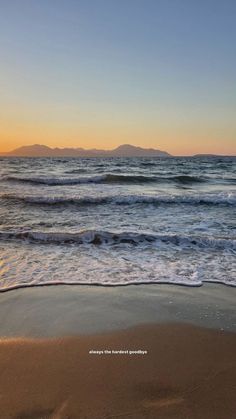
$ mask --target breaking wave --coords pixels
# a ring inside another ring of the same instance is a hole
[[[64,205],[68,204],[77,205],[91,205],[112,204],[121,205],[144,204],[150,204],[155,205],[164,204],[169,205],[167,204],[202,205],[223,205],[236,206],[236,195],[232,193],[227,194],[206,194],[166,195],[126,195],[104,196],[95,196],[97,197],[89,196],[80,197],[74,196],[42,196],[6,194],[2,194],[0,197],[6,200],[15,200],[34,205]]]
[[[236,250],[236,239],[214,238],[203,236],[181,236],[176,234],[170,235],[166,234],[156,234],[129,232],[116,232],[91,230],[81,231],[77,233],[28,231],[0,231],[0,240],[28,240],[32,242],[48,244],[84,244],[99,245],[108,244],[112,245],[117,244],[125,244],[125,243],[134,245],[151,244],[157,245],[160,244],[168,244],[176,246],[180,246],[184,248],[189,247],[207,248],[219,250]]]
[[[162,183],[171,182],[185,184],[197,183],[201,183],[207,181],[207,179],[203,177],[199,177],[187,175],[169,176],[160,176],[130,175],[105,174],[103,175],[75,177],[70,178],[68,177],[51,177],[51,178],[42,176],[34,177],[12,176],[6,176],[2,177],[2,180],[12,182],[18,182],[52,186],[61,185],[71,185],[93,183],[115,184],[116,183],[126,184],[141,183],[154,183],[152,182]]]

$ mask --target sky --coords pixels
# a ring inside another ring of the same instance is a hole
[[[161,149],[176,155],[203,153],[236,154],[236,0],[39,0],[0,0],[0,151],[8,151],[20,146],[37,143],[55,147],[113,148],[124,143]]]

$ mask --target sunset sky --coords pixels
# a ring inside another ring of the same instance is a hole
[[[60,147],[113,148],[123,143],[128,143],[144,147],[160,148],[174,154],[210,153],[236,154],[236,0],[23,0],[0,0],[0,151],[8,151],[20,146],[37,143]]]

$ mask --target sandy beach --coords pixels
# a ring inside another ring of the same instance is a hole
[[[236,360],[235,355],[236,335],[231,333],[178,324],[167,324],[163,325],[147,325],[113,333],[57,339],[6,339],[0,343],[0,360],[1,418],[34,419],[45,418],[85,418],[89,419],[108,418],[142,418],[181,419],[185,418],[198,419],[234,419],[236,411],[235,386],[236,380]],[[121,350],[125,353],[115,352]]]
[[[69,287],[47,287],[18,290],[0,295],[0,336],[0,419],[105,419],[116,418],[139,419],[143,418],[158,419],[235,419],[236,413],[235,391],[236,375],[236,336],[235,332],[234,289],[211,284],[197,289],[182,287],[161,286],[117,288]]]

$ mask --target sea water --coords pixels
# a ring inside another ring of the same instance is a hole
[[[0,291],[22,286],[68,283],[99,285],[123,285],[145,283],[172,283],[193,286],[201,285],[205,281],[236,285],[236,157],[122,158],[12,158],[0,158]]]

